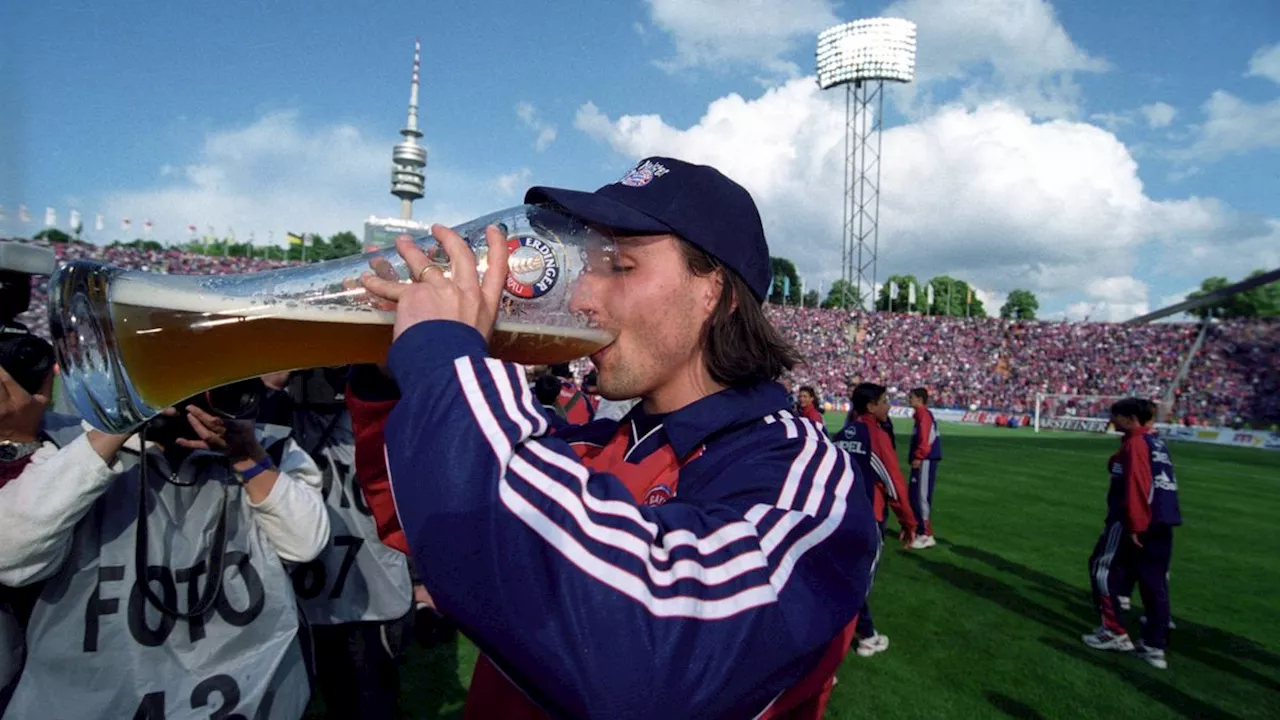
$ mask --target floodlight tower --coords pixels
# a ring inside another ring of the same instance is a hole
[[[425,167],[427,163],[427,150],[416,142],[423,134],[418,127],[418,107],[420,52],[420,40],[415,40],[412,81],[407,124],[400,132],[405,139],[393,147],[392,186],[391,193],[401,200],[400,218],[409,220],[412,216],[412,201],[423,198],[425,187]]]
[[[817,82],[823,91],[843,84],[846,88],[845,193],[842,250],[842,278],[845,282],[845,293],[852,286],[857,298],[843,298],[847,308],[853,299],[861,310],[874,310],[878,244],[878,214],[884,81],[910,83],[914,78],[916,46],[916,24],[897,18],[873,18],[857,20],[828,28],[819,34],[816,51]]]

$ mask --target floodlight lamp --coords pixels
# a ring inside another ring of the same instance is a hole
[[[851,82],[866,80],[886,80],[910,83],[914,78],[916,43],[916,27],[914,23],[900,18],[873,18],[853,21],[824,30],[818,37],[816,53],[816,67],[819,86],[824,89]]]

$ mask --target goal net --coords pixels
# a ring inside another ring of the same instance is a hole
[[[1036,398],[1033,425],[1037,433],[1042,429],[1070,430],[1101,433],[1107,432],[1110,421],[1110,406],[1122,397],[1118,395],[1110,396],[1063,394],[1037,394]]]

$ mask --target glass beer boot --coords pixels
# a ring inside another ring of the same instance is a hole
[[[83,418],[102,431],[127,434],[172,404],[205,390],[277,371],[384,361],[391,343],[394,313],[375,307],[357,279],[373,266],[392,269],[402,282],[409,282],[407,266],[393,247],[357,256],[266,272],[236,275],[169,275],[129,270],[91,261],[73,261],[50,277],[50,326],[64,387]],[[455,228],[475,251],[481,276],[487,268],[484,228],[492,224],[505,231],[511,252],[505,291],[489,350],[494,357],[523,364],[552,364],[587,356],[614,339],[569,306],[579,278],[594,265],[612,264],[612,240],[549,207],[525,205],[487,215]],[[415,240],[438,263],[448,260],[431,236]]]

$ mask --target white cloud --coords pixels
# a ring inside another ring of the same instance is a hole
[[[1280,149],[1280,97],[1268,102],[1254,103],[1236,96],[1228,91],[1219,89],[1213,92],[1201,107],[1205,122],[1192,127],[1192,139],[1189,145],[1165,153],[1169,158],[1184,163],[1196,161],[1206,162],[1258,150]],[[1265,46],[1254,53],[1246,76],[1261,76],[1280,82],[1280,43],[1270,46]]]
[[[989,63],[1003,77],[1035,79],[1061,72],[1098,72],[1108,68],[1105,61],[1092,57],[1074,43],[1058,20],[1052,5],[1044,0],[971,0],[961,3],[932,0],[898,0],[884,10],[883,15],[909,19],[917,23],[920,42],[927,52],[921,52],[918,58],[919,72],[925,77],[964,77],[974,66]]]
[[[834,3],[829,0],[648,0],[652,25],[669,33],[675,46],[675,56],[660,63],[663,68],[674,70],[700,66],[721,67],[726,64],[739,64],[760,67],[775,73],[794,75],[799,71],[794,64],[780,59],[803,42],[816,43],[816,33],[841,21],[833,12]]]
[[[1139,302],[1146,303],[1148,294],[1148,288],[1145,282],[1131,276],[1111,276],[1096,279],[1090,282],[1087,288],[1087,293],[1092,297],[1109,302]]]
[[[1142,106],[1136,109],[1122,112],[1106,112],[1094,113],[1089,116],[1090,120],[1114,132],[1131,125],[1141,118],[1149,128],[1162,128],[1170,126],[1177,113],[1177,109],[1163,101]]]
[[[1008,293],[980,288],[974,288],[975,296],[982,301],[984,309],[989,316],[997,316],[1001,308],[1008,298]]]
[[[1161,296],[1159,303],[1159,307],[1163,308],[1186,300],[1189,294],[1199,289],[1199,286],[1191,286],[1181,291]]]
[[[1040,117],[1058,117],[1075,115],[1080,93],[1072,79],[1073,73],[1106,71],[1107,62],[1092,56],[1075,44],[1059,21],[1051,4],[1045,0],[968,0],[964,2],[940,2],[936,0],[900,0],[889,5],[881,14],[916,21],[920,46],[918,57],[918,84],[926,86],[934,80],[959,80],[966,86],[962,94],[968,104],[977,105],[996,98],[1006,99]],[[908,86],[908,94],[917,91]]]
[[[1089,116],[1090,120],[1104,127],[1113,132],[1119,131],[1123,127],[1133,124],[1134,118],[1132,113],[1123,113],[1108,112],[1104,113],[1094,113]]]
[[[1140,111],[1144,116],[1149,127],[1154,128],[1160,128],[1167,127],[1171,124],[1178,111],[1173,106],[1163,102],[1157,102],[1140,107]]]
[[[525,185],[532,174],[531,170],[525,166],[516,170],[499,176],[494,182],[498,190],[505,196],[512,196]]]
[[[1131,276],[1112,276],[1095,279],[1086,286],[1087,301],[1074,303],[1068,306],[1065,314],[1069,320],[1082,320],[1086,318],[1097,321],[1119,322],[1148,313],[1150,309],[1148,297],[1149,290],[1146,283]]]
[[[1266,78],[1280,84],[1280,42],[1272,45],[1259,48],[1252,56],[1246,76],[1257,76]]]
[[[534,146],[537,152],[543,152],[557,138],[557,127],[553,124],[546,123],[541,119],[537,110],[532,103],[522,102],[516,105],[516,113],[526,126],[537,133]]]
[[[208,134],[194,159],[180,158],[165,165],[153,187],[115,191],[102,197],[100,206],[107,220],[108,237],[117,237],[120,217],[134,218],[133,232],[140,234],[144,217],[154,220],[153,238],[178,242],[188,239],[187,225],[195,225],[203,235],[211,224],[220,236],[233,227],[238,239],[247,239],[252,231],[258,244],[265,244],[272,233],[277,244],[283,244],[286,231],[328,234],[346,230],[359,233],[368,214],[393,215],[399,202],[390,195],[387,181],[394,138],[369,139],[358,128],[346,124],[308,127],[296,111],[269,113],[244,126]],[[491,202],[480,183],[438,168],[428,170],[426,201],[418,201],[415,216],[451,224],[482,214]],[[451,196],[443,196],[432,190],[434,184],[447,189]]]
[[[1173,157],[1184,160],[1191,159],[1213,160],[1234,154],[1240,154],[1259,149],[1280,149],[1280,99],[1257,104],[1243,100],[1222,89],[1214,92],[1201,108],[1207,120],[1197,128],[1197,137],[1189,148],[1172,153]]]
[[[895,87],[891,95],[911,114],[919,114],[932,105],[934,88],[939,81],[958,80],[963,84],[962,99],[974,107],[994,99],[1006,99],[1040,117],[1072,116],[1078,111],[1079,89],[1072,78],[1075,73],[1106,71],[1106,61],[1092,56],[1073,43],[1048,0],[967,0],[963,3],[934,0],[897,0],[879,12],[860,12],[856,14],[901,17],[917,22],[919,43],[917,83]],[[802,46],[813,48],[819,31],[852,18],[838,17],[833,0],[648,0],[652,25],[670,35],[675,47],[675,56],[658,64],[668,70],[743,65],[764,70],[766,76],[792,78],[811,69],[811,64],[803,68],[783,59]],[[768,87],[777,83],[767,77],[757,81]]]
[[[1220,256],[1245,250],[1262,253],[1272,226],[1233,215],[1219,203],[1198,199],[1157,203],[1146,196],[1131,153],[1114,135],[1096,126],[1063,120],[1038,122],[1022,110],[998,101],[970,109],[952,105],[919,122],[884,131],[878,274],[913,273],[922,278],[945,272],[963,278],[992,294],[1023,286],[1038,294],[1047,307],[1081,291],[1095,278],[1125,276],[1138,265],[1138,249],[1158,238],[1175,258],[1197,256],[1210,246]],[[734,93],[713,101],[695,125],[674,128],[657,114],[611,118],[590,102],[579,109],[574,125],[631,160],[651,154],[667,154],[716,166],[749,189],[760,206],[773,252],[793,259],[811,281],[821,278],[828,284],[838,275],[843,195],[844,116],[840,98],[819,92],[810,78],[801,77],[748,100]],[[1198,259],[1199,268],[1172,261],[1168,268],[1198,274],[1225,258]],[[1148,299],[1108,301],[1128,311]]]
[[[1155,270],[1173,275],[1202,276],[1214,274],[1240,278],[1253,269],[1280,267],[1280,220],[1238,213],[1213,198],[1190,197],[1185,199],[1163,202],[1152,206],[1150,224],[1153,229],[1153,237],[1161,242],[1162,248]]]

